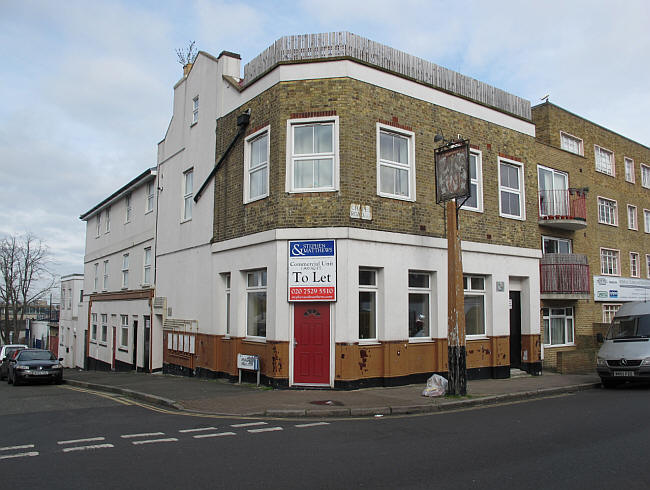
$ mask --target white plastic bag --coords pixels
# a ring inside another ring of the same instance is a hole
[[[427,380],[427,384],[426,388],[422,391],[422,396],[433,397],[442,396],[446,394],[448,383],[447,379],[439,375],[434,374]]]

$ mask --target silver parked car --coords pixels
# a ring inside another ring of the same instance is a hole
[[[597,372],[605,388],[611,388],[626,382],[650,381],[650,301],[624,303],[616,314],[613,320],[597,356]]]

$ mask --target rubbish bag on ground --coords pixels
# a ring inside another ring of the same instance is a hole
[[[433,374],[427,381],[427,385],[422,392],[422,396],[433,397],[442,396],[446,394],[448,383],[447,379],[439,375]]]

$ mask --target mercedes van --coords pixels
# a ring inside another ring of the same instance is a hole
[[[599,337],[603,342],[597,356],[597,372],[605,388],[612,388],[625,382],[650,381],[650,301],[624,303],[614,317],[605,338]]]

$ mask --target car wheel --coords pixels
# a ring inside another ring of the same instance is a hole
[[[601,378],[601,382],[604,388],[607,389],[612,389],[618,386],[621,382],[602,378]]]
[[[13,385],[15,386],[19,386],[20,384],[20,382],[15,376],[14,374],[13,381]]]

